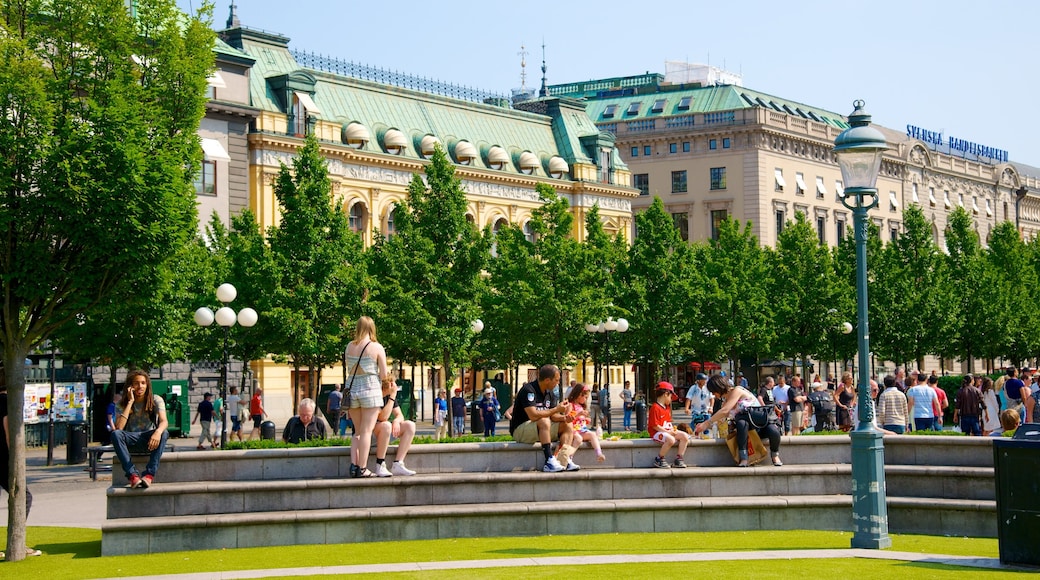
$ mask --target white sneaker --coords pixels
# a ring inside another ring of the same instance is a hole
[[[559,462],[555,457],[550,457],[546,462],[543,468],[543,472],[559,472],[565,469]]]
[[[393,475],[386,467],[385,462],[381,463],[378,463],[374,473],[378,477],[389,477]]]
[[[566,471],[577,471],[581,469],[580,466],[575,463],[571,461],[566,467]]]
[[[391,469],[391,473],[396,476],[414,476],[416,472],[407,468],[402,461],[394,461]]]

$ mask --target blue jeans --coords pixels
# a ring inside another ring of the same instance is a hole
[[[626,430],[631,429],[631,420],[632,410],[630,406],[625,406],[623,413],[623,425]]]
[[[465,431],[465,417],[457,415],[453,416],[454,432],[456,436],[463,434]]]
[[[969,435],[981,436],[981,428],[978,416],[962,416],[960,419],[960,423],[961,431],[966,434]]]
[[[148,451],[148,443],[155,430],[140,432],[131,432],[120,430],[111,432],[114,452],[118,458],[127,477],[138,473],[131,458],[131,453],[144,454],[149,454],[150,458],[142,475],[150,475],[155,476],[169,435],[168,431],[162,431],[161,440],[155,450]]]
[[[883,428],[897,434],[905,434],[905,425],[883,425]]]
[[[340,415],[338,422],[338,429],[337,431],[339,436],[342,437],[344,436],[347,428],[347,423],[348,419],[347,415]]]
[[[928,417],[926,418],[914,418],[914,426],[916,431],[932,430],[934,423],[934,417]]]

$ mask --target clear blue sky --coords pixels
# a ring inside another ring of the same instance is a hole
[[[665,71],[665,60],[708,63],[741,73],[746,87],[848,115],[854,99],[864,99],[876,122],[903,132],[907,124],[1008,151],[1012,160],[1040,167],[1036,102],[1040,87],[1035,25],[1040,21],[1040,3],[1029,0],[900,0],[845,2],[814,0],[719,2],[648,2],[609,0],[593,3],[566,0],[509,2],[458,0],[451,2],[320,0],[236,0],[241,24],[289,36],[293,48],[503,94],[520,86],[520,47],[527,46],[527,86],[539,86],[543,41],[550,84]],[[231,0],[216,0],[215,28],[224,28]],[[183,10],[200,6],[201,0],[176,0]]]

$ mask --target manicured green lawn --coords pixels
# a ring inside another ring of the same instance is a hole
[[[609,535],[488,538],[295,546],[183,552],[133,556],[101,557],[99,530],[72,528],[29,527],[29,544],[44,551],[45,555],[20,562],[0,564],[0,577],[63,579],[68,578],[94,578],[258,569],[289,569],[314,566],[354,565],[381,562],[416,562],[570,556],[838,548],[849,548],[850,534],[839,532],[803,531],[699,532]],[[862,559],[742,561],[736,554],[732,560],[722,562],[598,565],[583,566],[580,570],[539,570],[538,575],[550,578],[603,574],[626,578],[687,576],[695,569],[719,577],[789,578],[795,576],[831,577],[867,571],[876,578],[941,578],[969,573],[963,568]],[[997,557],[997,539],[902,535],[893,535],[893,551]],[[517,567],[421,573],[422,578],[517,577]],[[974,578],[1017,574],[971,569]]]

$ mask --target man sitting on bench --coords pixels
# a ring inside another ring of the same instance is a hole
[[[119,414],[116,419],[116,430],[112,432],[112,445],[128,479],[130,488],[148,488],[153,482],[169,435],[167,430],[168,424],[164,402],[161,397],[153,394],[150,379],[147,373],[138,370],[127,373],[125,393],[122,405],[118,407]],[[149,453],[150,457],[144,472],[140,474],[132,461],[131,453]]]

